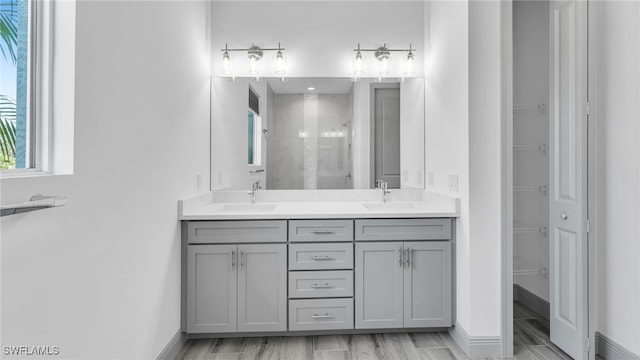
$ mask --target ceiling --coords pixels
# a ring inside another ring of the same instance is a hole
[[[323,78],[287,78],[285,82],[281,82],[278,78],[267,78],[266,80],[273,91],[277,94],[294,94],[307,93],[330,94],[347,94],[351,89],[353,83],[347,78],[331,78],[327,77]],[[309,90],[310,86],[314,88],[314,90]]]

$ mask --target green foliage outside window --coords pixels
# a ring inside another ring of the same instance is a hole
[[[16,101],[7,95],[0,93],[0,169],[8,169],[15,168],[16,164]],[[17,61],[18,35],[17,22],[18,24],[18,7],[17,0],[0,0],[0,52],[6,61],[10,61],[15,65]]]

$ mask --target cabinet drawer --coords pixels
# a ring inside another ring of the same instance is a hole
[[[289,272],[289,298],[313,298],[336,297],[353,297],[353,271],[316,271],[310,272]]]
[[[353,298],[347,299],[294,300],[289,300],[289,329],[293,331],[300,330],[322,330],[349,329],[353,329]]]
[[[187,226],[188,230],[188,242],[191,244],[216,243],[248,243],[271,242],[286,242],[287,238],[287,222],[284,220],[258,220],[256,221],[190,221]]]
[[[321,241],[333,242],[338,241],[353,241],[353,220],[291,220],[289,223],[289,238],[290,242]]]
[[[353,269],[353,243],[327,243],[325,244],[289,244],[289,270],[318,270],[341,269]]]
[[[402,240],[451,240],[451,219],[447,218],[438,218],[436,219],[364,219],[355,221],[355,237],[356,241],[379,241]]]

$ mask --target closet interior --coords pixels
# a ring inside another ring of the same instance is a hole
[[[514,299],[544,318],[549,319],[549,236],[548,232],[549,224],[549,116],[548,112],[549,96],[549,1],[513,1],[513,8],[513,156],[513,209],[514,225],[513,229],[514,279]]]

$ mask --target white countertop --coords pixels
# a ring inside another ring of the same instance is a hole
[[[179,201],[179,220],[235,220],[258,219],[326,219],[349,218],[412,218],[435,217],[459,217],[458,198],[419,190],[393,190],[384,204],[379,190],[257,190],[255,204],[250,204],[247,191],[216,191],[191,198]]]

